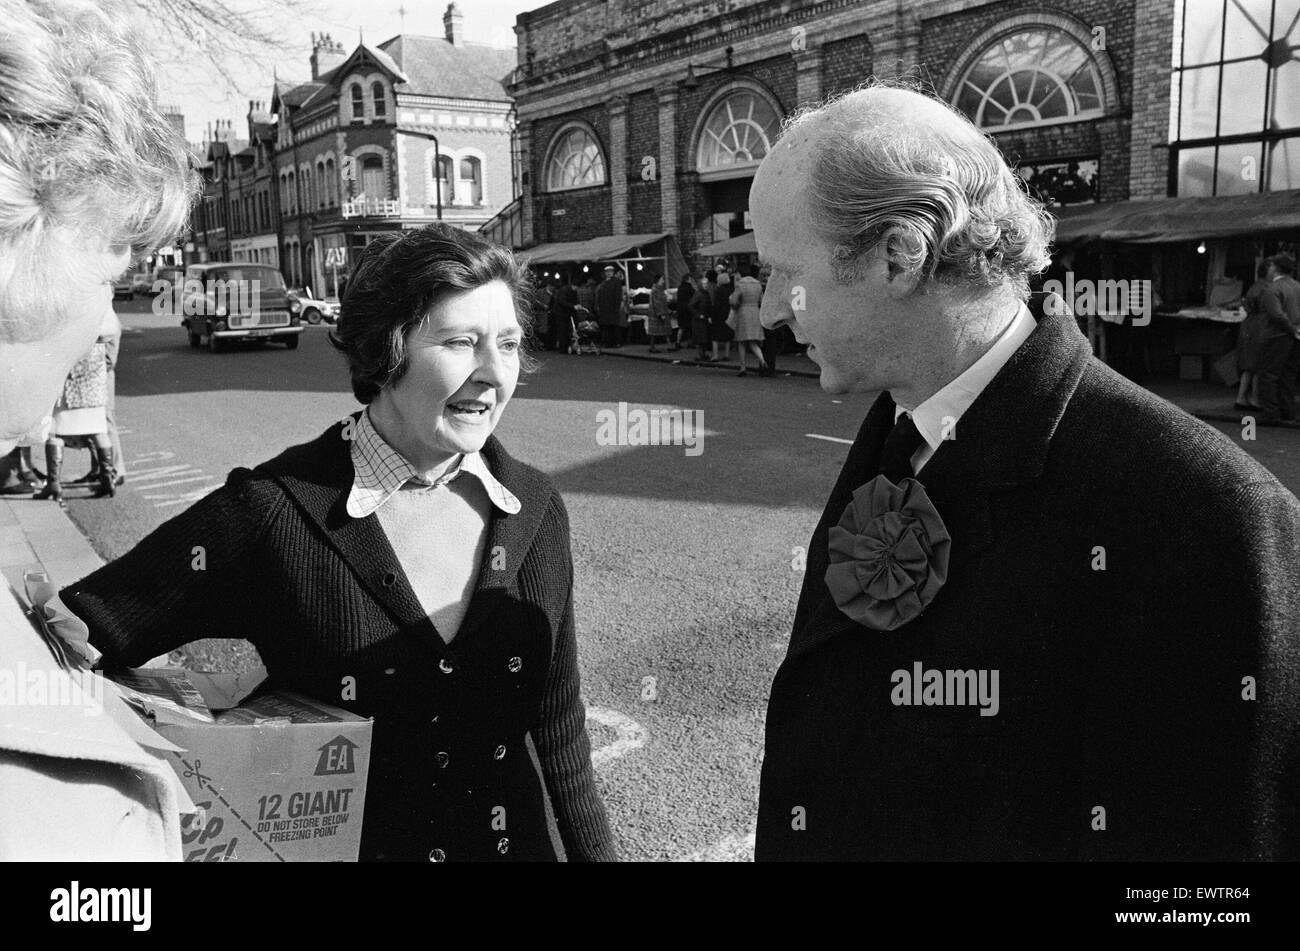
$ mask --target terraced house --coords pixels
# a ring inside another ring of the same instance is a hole
[[[441,219],[475,231],[515,198],[511,161],[512,103],[502,83],[515,64],[515,51],[465,43],[462,16],[454,2],[444,14],[444,37],[400,35],[373,46],[361,41],[349,51],[329,35],[314,35],[310,81],[276,81],[269,109],[275,121],[275,193],[280,211],[280,263],[290,284],[310,284],[318,293],[334,294],[359,250],[378,233],[419,226]]]

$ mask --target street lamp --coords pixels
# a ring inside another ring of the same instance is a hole
[[[699,66],[699,71],[704,73],[715,72],[730,72],[734,70],[734,49],[731,45],[725,48],[726,66],[722,67],[703,65]],[[696,72],[696,65],[692,62],[688,62],[686,75],[684,79],[680,81],[682,88],[688,91],[693,91],[698,88],[700,84]]]
[[[442,220],[441,171],[441,163],[440,146],[436,135],[425,131],[398,127],[398,133],[426,138],[433,141],[435,150],[435,160],[434,169],[436,204],[436,214],[437,220]]]

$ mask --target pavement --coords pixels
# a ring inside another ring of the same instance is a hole
[[[64,508],[52,502],[35,504],[28,497],[0,497],[0,572],[15,591],[23,592],[23,573],[30,569],[44,569],[55,583],[67,583],[85,576],[102,565],[103,561],[69,517]]]

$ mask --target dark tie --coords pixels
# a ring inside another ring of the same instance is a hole
[[[880,473],[896,485],[903,479],[915,476],[910,460],[912,455],[926,442],[908,413],[903,413],[898,419],[887,437],[882,450]]]

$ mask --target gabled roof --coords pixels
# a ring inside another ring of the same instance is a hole
[[[271,103],[271,111],[276,112],[277,103],[281,103],[288,108],[296,108],[308,99],[325,84],[319,81],[298,82],[286,80],[277,80],[274,85],[273,96]]]
[[[361,43],[340,65],[320,76],[318,81],[320,87],[304,100],[302,105],[306,107],[318,104],[333,92],[338,90],[341,79],[361,63],[368,59],[388,74],[396,84],[407,83],[407,77],[400,66],[386,51]]]
[[[502,81],[516,66],[516,49],[501,49],[473,44],[454,45],[442,37],[399,35],[381,43],[379,49],[389,55],[406,75],[407,82],[397,87],[399,92],[442,97],[503,101],[509,99]]]

